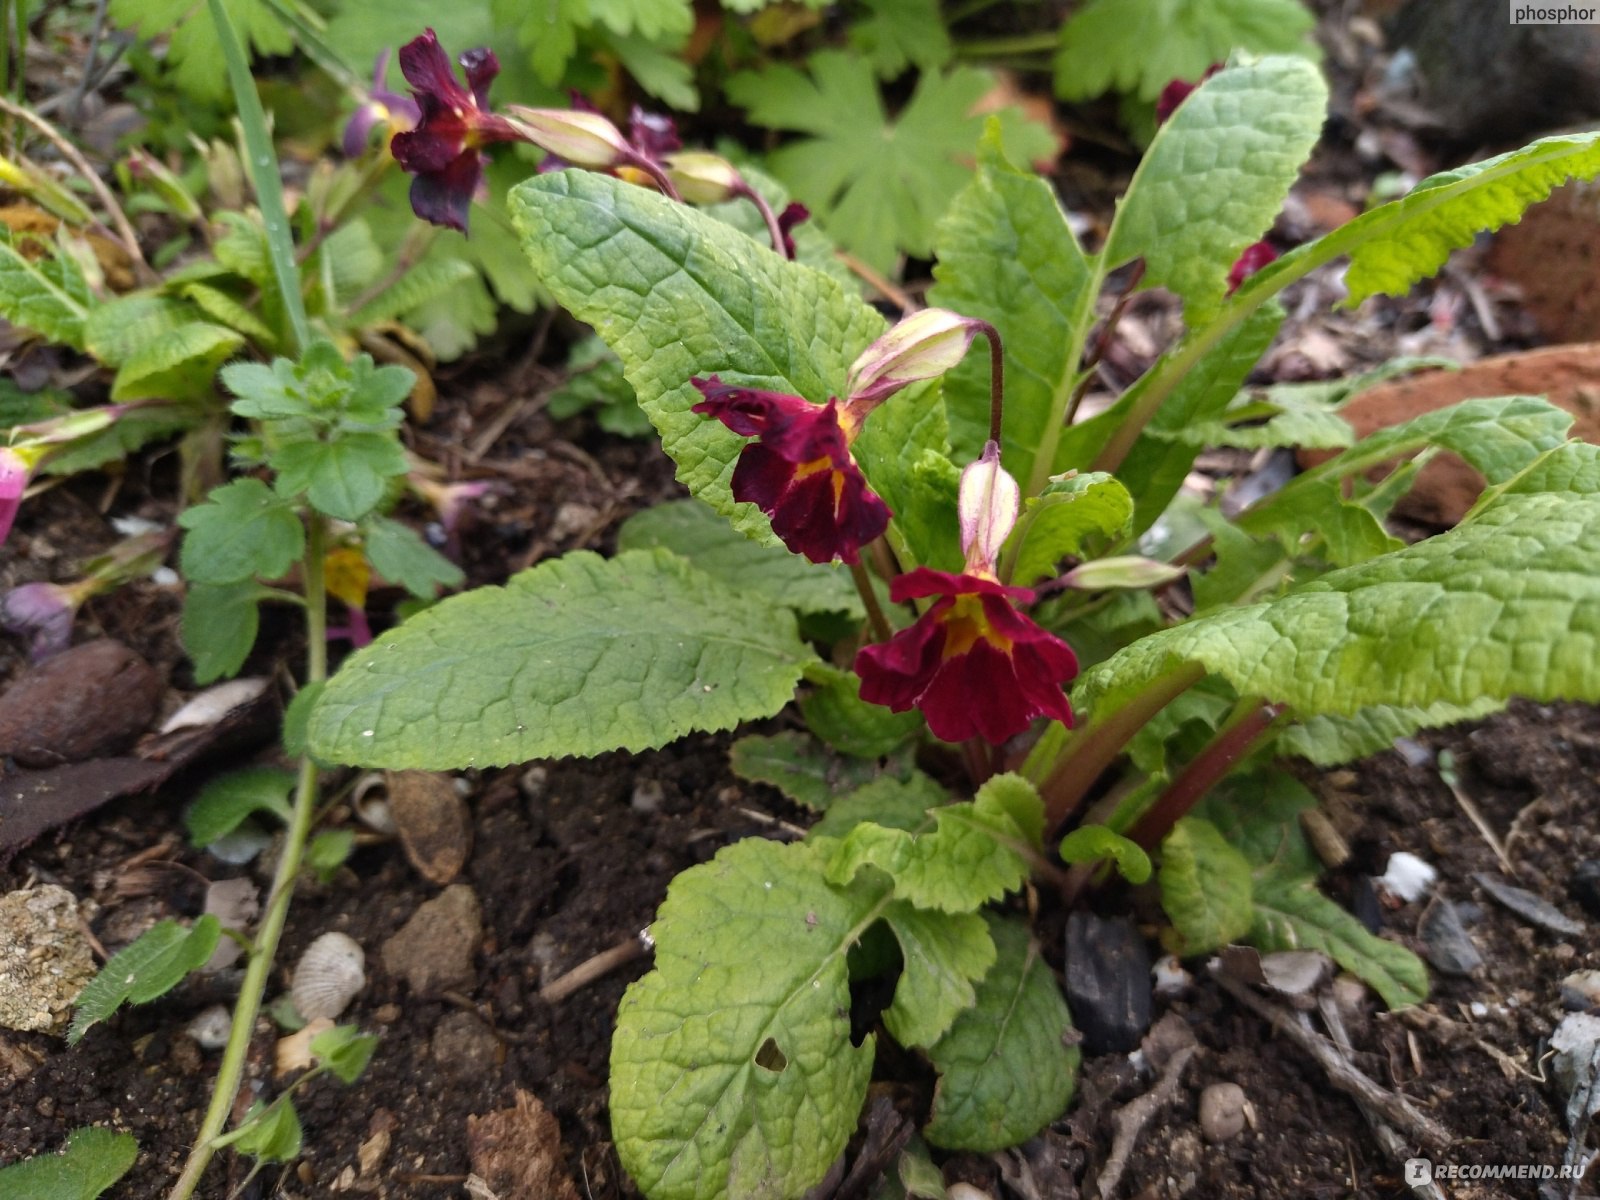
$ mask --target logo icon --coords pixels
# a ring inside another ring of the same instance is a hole
[[[1431,1160],[1424,1158],[1411,1158],[1404,1163],[1404,1175],[1405,1183],[1409,1186],[1425,1185],[1432,1182],[1433,1170]]]

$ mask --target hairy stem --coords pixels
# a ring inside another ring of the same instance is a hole
[[[253,1031],[259,1014],[317,806],[317,770],[310,757],[301,758],[292,813],[265,914],[255,936],[209,1106],[181,1174],[168,1195],[168,1200],[190,1200],[213,1156],[240,1087]],[[313,513],[309,518],[303,570],[307,604],[308,663],[307,685],[321,683],[327,676],[326,625],[326,594],[324,573],[325,529],[323,518]]]
[[[871,574],[859,560],[850,565],[851,576],[866,609],[874,640],[885,643],[893,637],[893,631],[879,602],[872,584]]]

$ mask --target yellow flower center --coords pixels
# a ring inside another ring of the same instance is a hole
[[[969,653],[980,640],[986,641],[1007,657],[1012,653],[1013,641],[995,630],[985,615],[981,596],[970,594],[955,596],[953,605],[941,618],[946,634],[941,658],[948,660]]]

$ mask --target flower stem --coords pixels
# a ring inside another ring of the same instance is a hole
[[[785,247],[783,231],[770,205],[758,190],[742,180],[735,188],[735,193],[749,200],[759,211],[766,225],[775,252],[785,258],[794,258]]]
[[[860,560],[850,565],[852,579],[865,606],[875,641],[886,642],[892,638],[893,631],[879,602],[872,584],[872,577]]]
[[[184,1167],[167,1200],[190,1200],[213,1154],[239,1090],[254,1028],[262,1003],[317,806],[317,768],[309,756],[301,758],[293,808],[265,913],[253,942],[229,1034],[208,1108]],[[309,516],[303,571],[307,604],[308,663],[307,685],[326,680],[327,660],[325,629],[326,594],[324,573],[325,529],[323,518],[314,513]]]
[[[1001,443],[1004,385],[1004,360],[1002,339],[997,329],[987,322],[974,321],[989,342],[991,362],[991,404],[989,438],[998,447]]]

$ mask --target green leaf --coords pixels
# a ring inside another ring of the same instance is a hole
[[[606,561],[591,553],[574,553],[519,574],[504,587],[483,588],[446,599],[351,656],[325,689],[310,720],[310,750],[326,761],[434,769],[519,762],[532,758],[658,747],[692,730],[728,729],[743,721],[773,715],[787,702],[812,652],[798,640],[792,616],[724,586],[666,551],[631,552]]]
[[[1226,843],[1241,853],[1261,877],[1262,869],[1293,876],[1314,877],[1322,868],[1302,829],[1299,815],[1316,808],[1317,800],[1296,778],[1277,768],[1232,774],[1219,783],[1195,808],[1194,815],[1212,824]]]
[[[266,350],[274,349],[277,343],[276,334],[240,300],[225,290],[205,283],[194,282],[180,287],[177,292],[217,323],[234,330]]]
[[[1003,462],[1024,483],[1035,475],[1035,457],[1043,447],[1055,445],[1062,413],[1075,385],[1079,365],[1072,352],[1076,336],[1094,319],[1091,269],[1048,181],[1012,165],[1004,156],[999,122],[989,123],[978,145],[978,172],[955,199],[937,229],[935,283],[929,302],[993,324],[1003,337],[1006,399],[1002,438]],[[973,352],[943,381],[953,440],[961,458],[977,457],[988,435],[991,397],[988,355]]]
[[[576,343],[568,355],[566,380],[551,393],[546,409],[553,418],[562,419],[590,409],[597,409],[597,422],[608,432],[630,437],[646,437],[655,432],[624,375],[622,364],[598,337],[588,336]]]
[[[293,816],[289,796],[295,785],[295,775],[291,771],[269,768],[250,768],[215,777],[207,782],[185,816],[185,823],[192,846],[204,848],[231,832],[244,820],[258,812],[269,812],[287,825]]]
[[[384,517],[373,517],[363,525],[364,548],[371,566],[385,579],[404,588],[420,600],[433,599],[440,588],[449,589],[460,586],[465,580],[460,568],[424,542],[415,531],[403,523]]]
[[[1172,923],[1172,939],[1166,939],[1169,950],[1183,957],[1202,954],[1239,939],[1252,927],[1251,866],[1241,853],[1226,842],[1213,824],[1191,815],[1180,820],[1162,841],[1158,876],[1162,906]]]
[[[807,73],[785,65],[734,75],[725,85],[729,99],[744,108],[753,124],[811,135],[780,147],[767,158],[769,169],[811,210],[837,243],[879,270],[891,270],[898,251],[925,258],[933,252],[936,221],[969,178],[969,159],[984,119],[972,113],[979,100],[994,89],[993,75],[971,67],[922,74],[910,100],[894,119],[887,117],[871,63],[846,51],[823,50],[807,59]],[[1009,109],[1003,116],[1013,153],[1022,161],[1047,157],[1055,148],[1048,132]]]
[[[352,1084],[364,1072],[380,1040],[375,1036],[361,1034],[358,1028],[352,1025],[341,1025],[324,1031],[313,1038],[310,1044],[311,1054],[345,1084]]]
[[[1314,25],[1312,13],[1297,0],[1088,0],[1061,28],[1061,44],[1054,62],[1056,95],[1068,100],[1087,100],[1109,90],[1133,94],[1152,103],[1171,80],[1198,81],[1211,66],[1226,61],[1236,49],[1258,53],[1316,53],[1308,37]]]
[[[696,499],[671,501],[641,511],[628,519],[617,532],[618,550],[665,548],[679,555],[730,588],[765,597],[771,604],[790,608],[798,614],[841,612],[860,622],[866,614],[846,566],[814,564],[782,548],[757,543],[732,529],[726,521]]]
[[[204,504],[184,510],[177,521],[187,532],[180,554],[181,571],[190,582],[213,584],[236,584],[258,577],[270,579],[284,575],[304,552],[304,529],[293,508],[259,480],[247,477],[213,490]]]
[[[1317,68],[1302,58],[1276,57],[1222,71],[1192,93],[1157,133],[1118,206],[1102,257],[1110,268],[1142,257],[1146,265],[1143,286],[1166,286],[1185,302],[1185,322],[1192,329],[1209,322],[1225,298],[1228,272],[1241,253],[1269,229],[1319,136],[1327,108],[1327,89]]]
[[[107,366],[120,367],[142,349],[158,342],[182,327],[199,322],[203,314],[195,304],[171,296],[145,292],[117,298],[95,308],[84,324],[84,349]]]
[[[190,583],[185,594],[180,631],[184,649],[192,661],[196,682],[202,684],[237,674],[254,646],[259,629],[259,603],[265,592],[254,580],[225,584]]]
[[[196,322],[182,325],[157,337],[136,350],[121,364],[113,381],[111,394],[113,401],[124,402],[143,399],[183,399],[207,396],[211,393],[218,368],[244,345],[244,337],[233,330],[215,324]]]
[[[827,879],[838,886],[847,885],[865,867],[874,867],[892,876],[895,896],[921,908],[953,913],[971,912],[1023,885],[1043,833],[1043,806],[1034,787],[1019,775],[1007,774],[993,777],[980,788],[973,801],[932,809],[932,828],[918,833],[866,823],[858,824],[840,841],[827,861]]]
[[[96,1200],[131,1168],[137,1158],[138,1144],[131,1135],[95,1127],[85,1127],[69,1133],[65,1148],[58,1154],[40,1156],[0,1169],[0,1195],[26,1200]]]
[[[59,244],[52,244],[33,236],[17,239],[8,228],[0,227],[0,316],[18,326],[35,331],[50,340],[79,349],[84,349],[84,322],[94,305],[84,274],[72,254]]]
[[[269,462],[276,474],[275,485],[279,495],[290,501],[304,493],[313,508],[336,519],[354,522],[366,518],[384,497],[388,480],[407,472],[408,463],[404,448],[388,433],[345,433],[328,442],[310,440],[291,442],[271,452]]]
[[[727,382],[797,395],[819,403],[843,390],[847,366],[884,328],[883,318],[831,278],[782,259],[750,238],[713,218],[641,188],[590,172],[566,171],[534,177],[513,191],[510,207],[536,276],[574,316],[590,324],[620,358],[641,405],[661,434],[663,447],[677,463],[680,482],[743,532],[773,544],[768,519],[751,504],[735,504],[728,489],[735,462],[745,443],[717,422],[689,411],[701,398],[689,379],[717,374]],[[902,397],[895,397],[866,424],[869,431]],[[885,481],[868,472],[881,495]]]
[[[1420,707],[1375,705],[1348,716],[1317,715],[1280,733],[1275,743],[1284,753],[1301,756],[1322,767],[1347,762],[1392,748],[1395,741],[1422,729],[1458,724],[1500,711],[1505,705],[1504,699],[1484,697],[1475,702],[1463,705],[1441,703]]]
[[[135,406],[122,413],[106,428],[80,438],[52,453],[39,468],[42,474],[68,476],[122,460],[147,444],[193,428],[202,419],[199,410],[185,406],[156,405],[147,408]]]
[[[924,725],[918,712],[895,713],[882,706],[863,701],[859,694],[859,676],[823,663],[814,663],[806,670],[806,677],[815,686],[800,699],[800,709],[811,732],[832,748],[853,757],[875,759],[891,753],[903,744]]]
[[[476,274],[470,262],[459,258],[429,258],[419,262],[369,300],[346,319],[352,328],[367,328],[395,318],[428,302],[442,298],[464,283],[475,278]]]
[[[835,800],[876,779],[883,773],[878,763],[842,757],[832,753],[815,738],[806,733],[790,731],[772,735],[749,735],[734,742],[729,753],[731,769],[742,779],[773,786],[794,802],[815,811],[826,811]]]
[[[292,759],[301,758],[306,752],[307,727],[312,709],[324,686],[326,681],[307,681],[294,695],[285,708],[281,739],[284,753]]]
[[[218,107],[229,96],[226,74],[220,67],[221,51],[216,28],[208,8],[188,0],[113,0],[108,11],[113,21],[122,27],[136,26],[140,36],[148,40],[168,34],[164,63],[178,87],[196,99]],[[264,0],[223,0],[229,17],[249,51],[268,56],[289,54],[294,48],[292,36]]]
[[[1422,1002],[1428,995],[1427,970],[1415,954],[1400,945],[1370,934],[1356,918],[1319,893],[1312,879],[1269,872],[1256,880],[1254,891],[1254,915],[1248,941],[1263,951],[1306,949],[1324,952],[1343,968],[1369,984],[1392,1009]]]
[[[978,986],[975,1004],[960,1014],[949,1032],[927,1051],[940,1077],[931,1120],[923,1132],[929,1142],[944,1149],[990,1152],[1021,1143],[1059,1116],[1071,1100],[1081,1055],[1076,1046],[1068,1044],[1073,1032],[1071,1018],[1055,979],[1023,924],[991,918],[988,926],[998,954],[996,964]]]
[[[1127,881],[1136,885],[1144,883],[1150,878],[1152,867],[1149,857],[1137,844],[1102,825],[1085,825],[1075,829],[1064,838],[1058,851],[1065,863],[1097,863],[1103,860],[1114,861],[1118,871]]]
[[[866,58],[881,79],[894,79],[913,66],[924,72],[935,71],[948,63],[953,55],[953,44],[936,0],[865,0],[867,14],[853,19],[847,31],[851,47]]]
[[[1121,482],[1106,473],[1095,472],[1050,483],[1041,494],[1026,500],[1022,516],[1008,541],[1005,554],[1013,560],[1011,583],[1024,587],[1056,575],[1059,562],[1066,557],[1092,557],[1125,536],[1130,529],[1134,508],[1132,498]]]
[[[307,847],[305,858],[306,867],[324,884],[328,883],[334,875],[348,860],[354,848],[354,831],[347,829],[324,830],[312,838]]]
[[[700,107],[700,97],[695,85],[694,67],[683,59],[680,46],[674,50],[635,34],[623,35],[607,31],[603,39],[614,53],[625,71],[640,88],[662,101],[668,108],[683,112],[697,112]]]
[[[612,1132],[623,1167],[651,1200],[707,1200],[719,1196],[799,1195],[823,1176],[854,1131],[875,1055],[872,1036],[852,1046],[846,953],[889,906],[882,888],[835,889],[822,882],[816,849],[749,838],[720,851],[710,863],[686,871],[673,881],[651,932],[656,944],[655,970],[629,987],[620,1005],[610,1061]]]
[[[951,797],[944,787],[931,777],[913,767],[905,777],[880,777],[864,784],[834,802],[808,834],[813,838],[845,838],[858,824],[869,823],[889,829],[918,833],[927,829],[930,824],[929,811],[949,804]]]
[[[975,983],[983,978],[996,961],[995,947],[984,918],[976,913],[952,914],[922,910],[898,900],[884,911],[884,919],[900,944],[903,968],[891,1003],[883,1014],[886,1029],[904,1047],[928,1047],[945,1035],[960,1014],[976,1003]]]
[[[209,959],[221,933],[217,918],[208,914],[198,918],[190,928],[171,920],[162,920],[109,959],[78,997],[74,1018],[68,1034],[68,1044],[75,1044],[94,1025],[111,1016],[125,1001],[140,1005],[164,995]]]
[[[287,1162],[299,1156],[303,1142],[302,1127],[296,1110],[289,1095],[283,1095],[268,1105],[259,1100],[255,1101],[238,1128],[229,1135],[230,1143],[237,1152],[255,1157],[265,1162]]]

